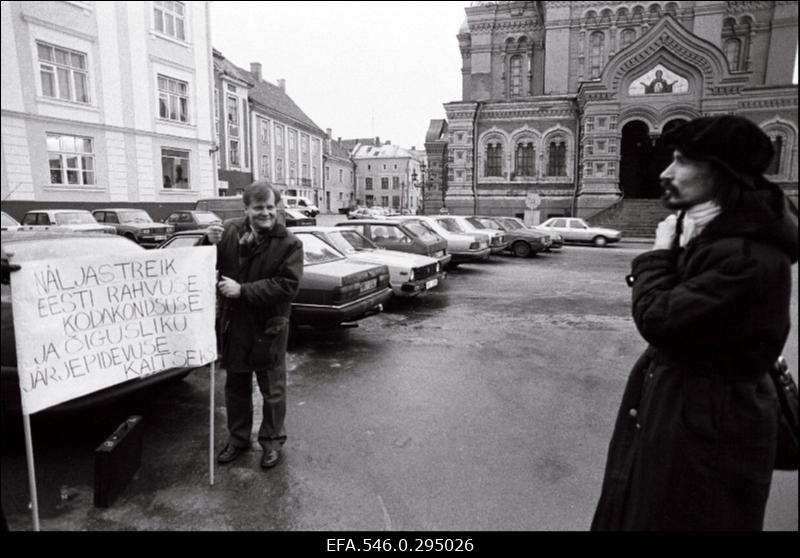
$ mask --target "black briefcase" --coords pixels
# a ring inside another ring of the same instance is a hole
[[[140,466],[141,462],[143,435],[142,416],[131,416],[116,429],[95,451],[94,506],[99,507],[109,507],[126,486]]]

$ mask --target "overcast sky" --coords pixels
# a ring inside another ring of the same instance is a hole
[[[275,84],[280,77],[286,79],[287,92],[298,105],[321,129],[332,128],[333,138],[379,137],[401,146],[422,148],[430,118],[446,118],[442,103],[461,100],[461,60],[456,36],[465,16],[464,9],[470,2],[309,2],[278,1],[248,2],[219,1],[211,3],[212,38],[214,46],[236,65],[249,70],[250,62],[261,62],[263,78]]]
[[[465,16],[464,9],[470,2],[219,2],[210,3],[213,46],[234,64],[249,70],[251,62],[261,62],[263,79],[275,84],[280,77],[286,79],[287,92],[295,102],[321,129],[332,128],[333,138],[378,137],[401,146],[422,148],[430,119],[446,117],[442,103],[461,100],[461,59],[456,36]]]

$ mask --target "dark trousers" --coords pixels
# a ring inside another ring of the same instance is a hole
[[[264,450],[280,449],[286,440],[286,436],[284,424],[286,412],[286,366],[280,365],[267,370],[258,370],[254,372],[263,398],[262,412],[263,416],[257,440]],[[227,371],[225,392],[229,438],[228,443],[235,447],[244,448],[249,447],[253,421],[252,372],[235,372]]]

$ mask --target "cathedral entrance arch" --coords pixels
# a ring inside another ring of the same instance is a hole
[[[620,186],[625,198],[644,199],[656,199],[662,195],[659,178],[660,173],[669,165],[672,159],[672,151],[662,144],[660,137],[651,134],[648,124],[640,120],[634,120],[624,125],[622,129],[620,172]],[[665,124],[662,128],[663,134],[686,120],[680,119],[673,119]]]

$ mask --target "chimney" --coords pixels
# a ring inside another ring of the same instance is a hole
[[[329,154],[332,150],[332,129],[330,128],[326,128],[326,134],[325,138],[326,148]]]
[[[341,144],[342,140],[342,138],[341,137],[337,137],[337,143],[340,144]]]
[[[286,80],[282,78],[277,80],[278,85],[281,90],[285,93],[286,91]]]
[[[257,81],[260,82],[262,79],[262,67],[261,63],[256,62],[252,62],[250,63],[251,73],[255,75]]]
[[[384,145],[391,145],[391,144],[390,140],[385,140]]]
[[[332,137],[332,129],[330,128],[326,128],[326,138],[331,139]]]
[[[415,146],[412,146],[411,149],[411,151],[415,151]]]
[[[379,136],[376,136],[375,139],[375,146],[380,146],[381,144]]]

